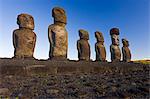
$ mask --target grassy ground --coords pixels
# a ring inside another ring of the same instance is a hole
[[[132,62],[136,63],[149,64],[150,66],[150,60],[136,60]]]

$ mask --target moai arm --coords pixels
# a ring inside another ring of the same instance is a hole
[[[123,57],[123,61],[126,61],[126,52],[124,48],[125,47],[122,47],[122,51]]]
[[[78,40],[77,42],[77,46],[78,54],[78,58],[80,58],[81,54],[80,42]]]
[[[96,45],[95,43],[95,48],[96,56],[96,60],[98,60],[98,55],[99,57],[98,52],[97,43]]]
[[[67,46],[66,53],[67,51],[68,53],[68,32],[66,30],[66,37],[67,41],[66,44],[67,42]],[[67,52],[66,54],[66,58],[67,56]]]
[[[33,38],[33,52],[35,47],[36,41],[36,37],[37,37],[35,33],[34,34],[35,36]]]
[[[15,49],[17,45],[16,42],[16,35],[14,30],[13,32],[13,43]]]
[[[52,51],[53,45],[52,34],[52,30],[50,26],[48,29],[48,36],[50,44],[50,52],[49,56],[52,56]]]
[[[114,59],[114,52],[111,44],[110,48],[111,56],[111,61],[115,60]]]
[[[105,62],[106,60],[106,50],[104,46],[104,52],[105,50],[104,54],[105,52]]]
[[[130,61],[131,59],[131,51],[129,49]]]
[[[91,50],[90,49],[90,45],[88,43],[89,49],[89,59],[90,61]]]

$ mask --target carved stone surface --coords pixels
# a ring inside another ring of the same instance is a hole
[[[62,8],[56,7],[54,8],[53,8],[52,12],[52,16],[54,19],[54,24],[50,25],[48,29],[48,36],[50,44],[50,50],[49,55],[50,59],[59,60],[66,60],[67,58],[68,42],[68,35],[67,31],[65,27],[67,23],[65,11]]]
[[[100,61],[105,62],[106,60],[106,50],[104,44],[104,38],[101,32],[97,31],[95,32],[95,36],[97,40],[97,41],[95,45],[96,57],[96,61]]]
[[[83,60],[88,61],[90,60],[90,52],[91,54],[90,50],[90,46],[88,42],[89,38],[89,36],[88,32],[82,29],[80,29],[79,32],[80,39],[77,41],[77,45],[78,55],[79,60]]]
[[[112,43],[110,47],[111,57],[111,61],[114,62],[119,62],[121,59],[121,52],[119,46],[119,29],[117,28],[112,28],[110,31],[111,39]]]
[[[122,39],[123,46],[122,49],[123,58],[123,62],[130,62],[131,60],[131,53],[129,48],[129,44],[128,40],[124,39]]]
[[[34,28],[34,20],[32,16],[27,14],[20,14],[19,16],[18,14],[17,23],[19,25],[19,29],[14,30],[13,33],[13,40],[14,50],[15,48],[14,53],[14,58],[33,58],[34,51],[36,40],[36,34],[33,32]]]

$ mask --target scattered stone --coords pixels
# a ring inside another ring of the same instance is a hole
[[[8,95],[9,93],[9,89],[7,88],[0,88],[0,95]]]
[[[46,90],[47,94],[58,94],[59,92],[59,90],[57,89],[48,89]]]

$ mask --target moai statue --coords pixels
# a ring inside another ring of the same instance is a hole
[[[36,39],[36,34],[33,32],[34,28],[34,20],[32,16],[27,14],[20,14],[19,16],[18,14],[17,21],[18,26],[19,24],[19,29],[14,30],[13,33],[13,40],[14,50],[15,48],[14,53],[14,58],[33,58],[34,51],[35,47]]]
[[[90,46],[88,42],[89,38],[89,36],[88,32],[82,29],[80,29],[79,32],[80,39],[77,41],[77,45],[78,55],[79,60],[88,61],[90,61],[90,52],[91,54],[90,50]]]
[[[114,62],[119,62],[121,59],[121,52],[119,46],[119,29],[117,28],[112,28],[110,31],[111,39],[112,43],[110,47],[111,57],[111,61]]]
[[[67,56],[68,44],[68,35],[67,31],[65,27],[67,23],[66,15],[64,10],[62,8],[56,7],[52,9],[52,16],[54,19],[54,24],[50,25],[48,28],[48,36],[50,44],[50,50],[49,55],[50,59],[55,60],[67,60]]]
[[[106,50],[104,44],[104,38],[101,32],[97,31],[95,32],[95,36],[97,40],[97,41],[95,45],[96,57],[96,61],[106,62]]]
[[[123,46],[122,49],[123,58],[123,62],[130,62],[131,60],[131,53],[129,48],[129,44],[128,40],[124,39],[122,39]]]

